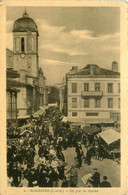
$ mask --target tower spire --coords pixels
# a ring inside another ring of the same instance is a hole
[[[28,17],[29,15],[27,13],[26,8],[25,6],[25,10],[23,14],[23,17]]]

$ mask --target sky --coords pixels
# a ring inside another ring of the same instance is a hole
[[[89,64],[96,64],[103,68],[111,69],[112,61],[120,62],[120,12],[119,8],[110,7],[104,8],[106,7],[26,7],[27,12],[32,19],[36,22],[38,28],[39,36],[39,66],[42,67],[45,77],[46,75],[47,82],[46,80],[47,85],[53,85],[57,83],[61,83],[66,73],[70,70],[72,66],[78,66],[78,68],[82,68]],[[6,21],[7,37],[7,48],[13,50],[13,35],[12,30],[14,21],[22,16],[23,12],[24,14],[25,7],[7,7]]]

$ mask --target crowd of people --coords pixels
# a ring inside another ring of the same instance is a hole
[[[36,119],[32,119],[28,122],[31,124],[29,128],[22,131],[21,133],[19,129],[8,130],[8,140],[10,140],[8,143],[7,160],[7,165],[8,185],[16,187],[32,187],[36,186],[41,187],[58,187],[61,181],[61,187],[76,187],[78,183],[78,172],[81,167],[83,162],[89,165],[91,164],[91,159],[96,158],[102,160],[104,153],[103,148],[102,148],[96,135],[90,135],[85,132],[81,131],[77,128],[72,131],[69,122],[65,123],[62,122],[60,112],[56,118],[55,116],[57,110],[55,110],[54,114],[49,116],[50,111],[45,112],[50,119],[50,123],[42,121],[42,117]],[[70,147],[75,147],[76,157],[73,162],[72,166],[67,171],[67,163],[63,151]],[[88,149],[85,156],[83,151],[82,146],[83,145]],[[93,182],[94,178],[92,177],[90,180],[90,184],[95,187]],[[104,183],[107,182],[106,175],[104,178]],[[11,139],[13,135],[16,139],[11,140]],[[50,128],[49,124],[53,126]],[[100,188],[100,181],[98,185]]]

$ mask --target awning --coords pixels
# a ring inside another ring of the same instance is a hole
[[[99,128],[95,126],[86,126],[81,129],[83,130],[87,133],[93,134],[94,133],[98,133],[99,132]]]
[[[116,120],[117,119],[105,118],[79,118],[73,117],[75,118],[71,117],[73,118],[68,118],[68,122],[69,121],[76,123],[83,123],[86,124],[84,123],[89,124],[113,124]]]
[[[105,131],[104,131],[98,134],[105,142],[109,145],[114,142],[119,140],[120,138],[120,134],[116,131],[112,129],[110,129]]]
[[[26,119],[30,118],[30,115],[21,115],[16,118],[18,119]]]
[[[57,107],[59,105],[56,103],[52,103],[47,105],[49,106],[47,107]]]
[[[67,122],[68,120],[68,118],[64,116],[62,120],[62,122]]]
[[[20,127],[19,126],[20,131],[24,131],[23,130],[28,128],[32,126],[30,123],[25,125],[24,125]]]
[[[33,132],[29,130],[24,130],[19,134],[22,135],[26,133],[26,132],[31,134]]]
[[[44,114],[46,109],[47,108],[43,108],[39,110],[32,114],[34,118],[35,117],[38,117]]]
[[[104,127],[103,126],[102,131],[106,131],[111,129],[118,132],[118,129],[114,127]]]
[[[117,119],[105,118],[101,119],[103,118],[99,119],[101,118],[96,119],[92,118],[94,119],[89,119],[85,122],[87,123],[91,124],[89,123],[94,124],[111,124],[115,122],[116,120]]]

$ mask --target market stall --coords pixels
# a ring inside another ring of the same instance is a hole
[[[90,135],[94,134],[99,133],[100,129],[96,126],[85,126],[81,129],[84,131],[88,134],[92,134]]]
[[[102,132],[98,134],[99,138],[104,149],[114,160],[119,159],[120,159],[120,134],[116,131],[113,129],[109,129],[107,130]]]
[[[19,129],[21,132],[26,129],[31,127],[33,125],[30,123],[27,124],[20,127],[19,128]]]
[[[45,111],[48,107],[49,106],[45,106],[43,107],[42,107],[37,111],[32,114],[33,118],[37,118],[45,114],[46,112]]]

